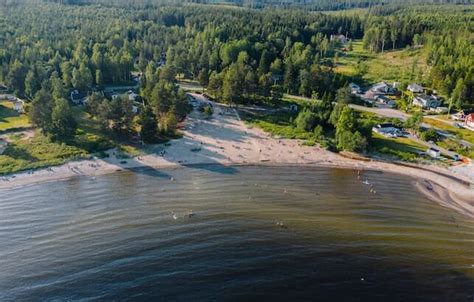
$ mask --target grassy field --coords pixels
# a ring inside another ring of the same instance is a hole
[[[316,136],[313,132],[309,132],[295,127],[291,121],[296,117],[296,114],[286,113],[282,113],[278,114],[264,115],[250,114],[241,114],[241,118],[249,125],[258,127],[266,132],[271,134],[272,136],[290,139],[296,139],[305,140],[304,144],[311,146],[317,143],[324,147],[330,146],[330,138],[325,139]]]
[[[421,49],[414,49],[410,48],[392,51],[390,50],[376,54],[363,49],[363,44],[361,40],[353,41],[353,50],[344,54],[339,57],[335,71],[348,76],[356,76],[358,73],[362,75],[363,80],[369,83],[384,81],[391,82],[414,81],[420,70],[428,73],[428,67],[425,62],[425,55]],[[413,66],[414,66],[415,73],[412,72]],[[389,44],[386,48],[390,48]]]
[[[425,116],[424,121],[424,122],[439,129],[443,130],[452,134],[456,136],[457,137],[469,142],[474,145],[474,131],[468,130],[470,129],[458,128],[441,121],[432,118],[426,117]]]
[[[371,145],[374,151],[376,152],[393,156],[405,161],[416,161],[419,157],[419,153],[426,151],[426,147],[411,140],[410,139],[401,137],[397,138],[388,138],[374,132]]]
[[[277,136],[284,138],[297,139],[312,139],[312,133],[307,132],[303,130],[297,128],[293,126],[290,120],[295,118],[297,116],[290,114],[285,114],[281,113],[279,114],[274,114],[268,115],[264,114],[260,115],[254,114],[241,114],[241,118],[247,123],[253,126],[257,126],[266,132],[271,134]]]
[[[28,118],[25,114],[20,114],[13,109],[13,104],[8,101],[0,101],[0,131],[5,131],[5,130],[21,128],[25,128],[30,126]]]
[[[35,169],[62,164],[68,160],[83,158],[87,156],[87,152],[84,150],[77,147],[64,144],[54,143],[44,136],[38,133],[34,138],[25,140],[17,138],[11,143],[8,146],[2,155],[0,155],[0,175],[12,173],[24,170]]]

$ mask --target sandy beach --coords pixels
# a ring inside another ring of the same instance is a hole
[[[113,172],[147,167],[161,169],[201,164],[230,165],[308,165],[361,170],[374,170],[399,174],[412,177],[416,187],[430,199],[442,205],[474,218],[474,166],[465,166],[450,170],[432,166],[419,167],[375,161],[364,161],[341,156],[318,147],[303,146],[301,141],[275,138],[258,129],[250,127],[243,123],[234,109],[214,104],[214,117],[206,120],[196,110],[189,115],[182,130],[184,136],[167,144],[154,146],[148,154],[128,159],[116,158],[114,150],[109,150],[109,158],[70,162],[60,166],[6,176],[0,178],[0,189],[6,189],[44,182],[55,181],[76,176],[85,176],[94,177]],[[199,99],[206,101],[199,95],[194,95]]]

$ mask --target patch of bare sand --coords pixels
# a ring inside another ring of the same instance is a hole
[[[460,196],[453,192],[448,190],[442,186],[426,179],[424,180],[415,181],[415,186],[430,199],[436,202],[445,207],[453,209],[459,212],[472,218],[474,218],[474,195]]]

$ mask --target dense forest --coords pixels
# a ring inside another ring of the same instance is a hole
[[[309,10],[341,10],[355,8],[364,8],[376,6],[397,4],[402,5],[427,4],[472,4],[472,0],[164,0],[160,1],[150,0],[133,0],[129,1],[123,0],[116,0],[112,3],[107,0],[47,0],[54,2],[66,4],[89,4],[122,5],[125,3],[150,7],[157,4],[178,4],[189,3],[221,5],[230,5],[239,7],[254,8],[295,8]],[[18,1],[16,0],[4,0],[7,1]]]
[[[438,6],[407,8],[395,6],[377,7],[362,14],[342,14],[304,13],[299,10],[250,10],[192,4],[184,5],[156,5],[149,1],[115,2],[111,5],[96,4],[102,1],[67,1],[23,2],[8,0],[0,7],[0,81],[20,96],[32,101],[33,109],[31,115],[33,122],[47,132],[53,129],[50,120],[58,99],[65,100],[72,89],[89,92],[110,84],[129,84],[132,79],[132,71],[142,74],[141,94],[153,119],[170,122],[163,125],[165,129],[186,113],[187,108],[183,104],[183,94],[176,86],[176,76],[197,80],[221,101],[232,103],[253,102],[263,99],[276,102],[284,92],[306,96],[332,98],[337,90],[353,80],[333,71],[334,60],[341,46],[337,40],[331,40],[330,35],[343,34],[352,39],[363,39],[365,49],[375,52],[408,47],[423,47],[429,53],[427,64],[431,66],[426,84],[438,89],[447,97],[455,98],[454,104],[459,107],[473,103],[474,69],[472,6]],[[120,112],[131,107],[128,103],[111,106],[101,105],[99,99],[90,110],[91,114],[100,112],[106,126],[122,131]],[[61,101],[59,110],[67,106]]]

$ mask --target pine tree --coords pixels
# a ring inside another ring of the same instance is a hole
[[[50,133],[53,140],[60,141],[67,141],[73,138],[76,132],[77,123],[72,112],[67,100],[61,98],[61,99],[56,100],[55,105],[52,111],[51,118],[51,126]]]
[[[140,133],[141,138],[143,142],[147,144],[156,143],[157,141],[158,123],[155,115],[152,110],[150,106],[144,106],[140,113],[139,122],[141,126]]]

